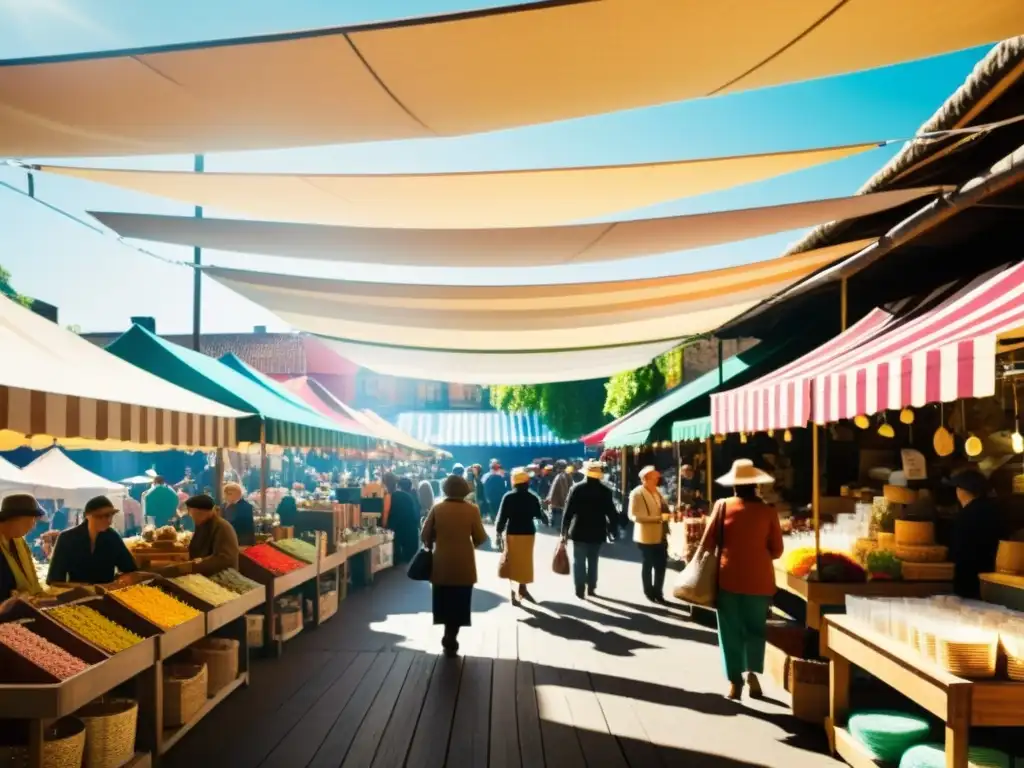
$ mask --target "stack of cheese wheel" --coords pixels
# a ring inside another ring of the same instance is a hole
[[[1005,540],[999,542],[996,560],[996,568],[997,572],[1010,575],[1015,575],[1024,574],[1024,541],[1017,541]]]
[[[923,521],[897,520],[895,524],[895,540],[894,555],[905,563],[903,574],[904,579],[941,579],[952,578],[946,563],[949,548],[935,544],[935,527],[933,522]]]

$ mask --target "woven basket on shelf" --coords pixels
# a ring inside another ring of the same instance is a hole
[[[936,643],[938,664],[954,675],[966,678],[979,679],[994,677],[997,671],[998,643],[981,641],[956,641],[939,637]]]
[[[921,655],[930,660],[934,661],[937,659],[936,638],[934,632],[924,629],[917,629],[915,637],[915,648]]]
[[[1024,643],[1015,637],[1011,638],[1003,637],[1001,640],[1001,648],[1007,660],[1007,675],[1011,680],[1019,682],[1024,682]]]
[[[953,581],[955,566],[953,562],[910,562],[904,561],[901,566],[901,574],[904,581]]]
[[[84,768],[118,768],[133,757],[135,750],[135,742],[138,708],[136,700],[112,698],[106,700],[100,699],[86,705],[75,714],[85,725],[86,731]]]
[[[893,552],[897,558],[907,563],[937,563],[944,562],[948,555],[948,547],[937,545],[915,545],[897,544]]]
[[[250,648],[261,648],[264,643],[264,636],[263,632],[265,616],[261,614],[246,614],[246,623],[248,644]]]
[[[207,637],[191,646],[190,651],[192,658],[197,664],[204,663],[207,669],[208,683],[207,695],[211,697],[238,677],[239,659],[239,641],[231,639]]]
[[[164,726],[168,728],[180,727],[195,717],[207,700],[207,670],[205,664],[175,664],[165,667],[163,699],[163,712]]]
[[[81,768],[85,746],[86,736],[85,726],[79,719],[68,717],[57,721],[45,730],[44,737],[42,768]],[[0,764],[6,768],[29,768],[29,751],[27,746],[0,746]]]
[[[896,520],[894,530],[895,539],[897,547],[904,545],[932,545],[935,540],[935,527],[933,522],[921,521]]]

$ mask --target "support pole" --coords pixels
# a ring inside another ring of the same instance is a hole
[[[227,449],[219,447],[216,451],[214,469],[214,483],[213,494],[217,504],[222,506],[223,502],[223,489],[225,469],[225,454]]]
[[[710,435],[705,442],[706,455],[705,468],[706,476],[707,498],[708,503],[712,505],[713,499],[713,489],[714,485],[713,474],[713,459],[714,439]]]
[[[677,442],[674,445],[677,461],[677,491],[676,510],[680,509],[682,505],[682,471],[683,461],[682,456],[681,443]]]
[[[195,351],[200,351],[201,320],[201,299],[202,277],[200,268],[202,263],[202,249],[194,246],[193,253],[193,319],[192,344]],[[204,171],[204,155],[194,155],[194,171],[200,173]],[[194,217],[200,220],[203,216],[203,209],[200,205],[194,208]]]
[[[623,446],[621,450],[621,466],[620,491],[623,505],[626,505],[628,477],[628,452],[629,450],[627,446]]]
[[[721,339],[717,339],[718,374],[718,385],[721,386],[724,382],[723,355],[723,343]]]
[[[841,332],[845,332],[847,328],[848,307],[847,278],[843,277],[840,284],[840,308]]]
[[[820,541],[820,468],[819,445],[819,435],[820,427],[815,423],[811,423],[812,439],[812,518],[815,537],[815,545],[816,557],[820,557],[821,546]]]
[[[267,458],[266,427],[265,420],[261,420],[260,439],[260,502],[261,516],[266,520],[267,508]]]

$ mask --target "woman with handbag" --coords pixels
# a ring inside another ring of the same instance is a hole
[[[776,510],[762,501],[758,495],[758,485],[774,483],[774,477],[756,468],[749,459],[738,459],[727,474],[717,479],[718,484],[733,488],[734,495],[716,504],[702,547],[709,552],[717,550],[719,554],[717,603],[719,643],[725,672],[730,684],[728,699],[740,700],[745,681],[752,699],[763,696],[757,674],[763,673],[767,623],[772,599],[776,590],[773,561],[781,557],[783,550],[782,530]]]
[[[521,600],[536,602],[526,587],[534,581],[534,545],[536,532],[535,519],[548,525],[548,520],[542,511],[540,498],[530,490],[530,474],[524,469],[518,468],[512,471],[511,480],[513,489],[504,495],[498,508],[496,532],[503,545],[501,562],[499,568],[499,577],[518,583],[518,591],[511,591],[511,602],[517,606]]]
[[[666,501],[658,489],[661,476],[654,466],[646,466],[638,472],[641,484],[630,493],[628,508],[629,520],[634,523],[633,538],[642,553],[642,584],[645,597],[652,603],[665,603],[664,586],[667,563],[667,538],[665,534],[668,509]]]
[[[434,547],[431,568],[433,624],[445,626],[442,647],[446,656],[453,657],[459,652],[457,638],[460,628],[471,625],[471,608],[473,587],[477,581],[475,549],[484,543],[487,537],[478,507],[465,499],[472,491],[470,484],[461,476],[451,475],[443,482],[442,491],[445,498],[432,508],[421,531],[421,540],[427,548]]]

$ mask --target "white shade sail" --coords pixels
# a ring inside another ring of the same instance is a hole
[[[320,337],[321,341],[339,354],[358,365],[381,374],[418,379],[482,385],[503,384],[529,384],[584,380],[605,377],[642,366],[678,345],[679,341],[672,341],[610,348],[566,349],[544,352],[516,352],[512,353],[464,352],[441,349],[412,349],[355,343]]]
[[[519,170],[405,174],[317,174],[207,173],[40,166],[42,171],[106,184],[234,214],[270,220],[359,227],[453,229],[549,226],[587,219],[675,199],[736,187],[844,158],[875,148],[877,144],[858,145],[654,163]]]
[[[91,214],[122,237],[204,248],[279,257],[429,267],[489,267],[508,264],[522,267],[621,260],[733,242],[832,221],[867,215],[943,191],[944,187],[927,187],[730,211],[605,223],[523,228],[479,229],[385,229],[102,212]]]
[[[921,58],[995,41],[1024,32],[1019,0],[988,0],[975,4],[954,0],[717,0],[603,0],[599,2],[555,0],[518,6],[407,21],[179,46],[2,62],[0,74],[0,157],[62,157],[208,152],[454,135],[509,128],[823,77]]]
[[[31,488],[31,492],[38,498],[63,500],[66,506],[78,508],[83,506],[92,497],[103,495],[112,496],[115,504],[126,495],[125,488],[120,484],[102,477],[82,467],[67,456],[61,449],[54,447],[27,465],[22,471],[22,481]]]
[[[187,391],[118,358],[86,340],[5,297],[0,297],[0,356],[7,361],[0,372],[0,451],[22,446],[49,447],[55,440],[68,447],[114,450],[130,450],[232,446],[236,443],[236,419],[247,415]]]
[[[432,286],[331,280],[216,268],[206,270],[212,278],[269,310],[300,330],[351,341],[412,347],[486,351],[545,350],[668,341],[709,331],[761,300],[838,258],[833,248],[743,266],[664,278],[597,283],[503,286]]]

